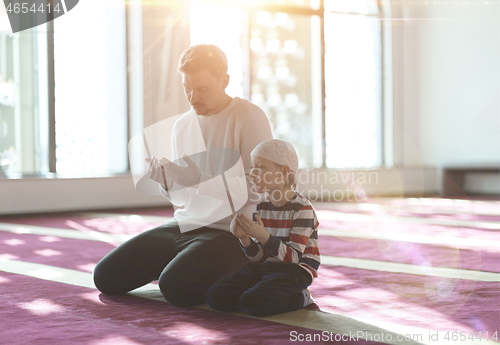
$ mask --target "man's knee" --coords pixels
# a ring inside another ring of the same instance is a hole
[[[121,291],[114,280],[110,278],[110,273],[104,266],[101,261],[95,266],[93,273],[93,278],[94,284],[98,290],[105,294],[117,294],[124,293],[127,291]]]
[[[189,307],[205,303],[205,296],[206,289],[202,289],[193,282],[183,281],[177,277],[166,274],[162,274],[158,282],[158,285],[162,294],[166,301],[173,305],[181,307]]]

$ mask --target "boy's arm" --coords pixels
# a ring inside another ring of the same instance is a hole
[[[248,247],[244,247],[242,244],[241,247],[246,255],[250,260],[254,262],[261,263],[265,261],[269,255],[267,251],[252,240],[250,240],[250,244]]]

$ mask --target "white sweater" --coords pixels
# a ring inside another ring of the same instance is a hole
[[[202,173],[202,181],[195,187],[185,187],[174,184],[170,187],[168,192],[160,188],[161,193],[172,202],[175,207],[174,218],[178,223],[182,232],[193,230],[203,226],[229,231],[230,217],[232,210],[221,172],[225,171],[224,175],[236,212],[251,216],[261,198],[254,193],[250,193],[247,177],[251,168],[250,153],[259,143],[272,138],[271,128],[267,116],[259,107],[244,99],[234,98],[220,113],[209,116],[197,115],[193,109],[182,115],[175,123],[172,136],[173,160],[180,159],[184,153],[194,160]],[[211,158],[207,159],[206,152],[208,148]],[[187,166],[181,161],[180,165]]]

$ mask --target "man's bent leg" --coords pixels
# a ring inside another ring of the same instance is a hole
[[[115,248],[109,253],[96,265],[93,275],[95,285],[101,292],[109,294],[116,294],[125,293],[157,279],[162,271],[175,254],[174,248],[176,239],[180,233],[179,229],[176,223],[172,223],[160,226],[140,234]]]
[[[229,232],[225,231],[207,228],[202,228],[182,235],[177,239],[178,254],[171,261],[160,275],[159,286],[164,297],[169,303],[179,306],[192,306],[201,304],[205,302],[205,294],[209,288],[223,278],[236,272],[247,263],[248,259],[240,248],[238,239]]]

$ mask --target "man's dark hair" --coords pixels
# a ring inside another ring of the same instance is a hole
[[[228,69],[227,60],[226,56],[222,50],[216,46],[211,44],[198,44],[190,47],[183,52],[179,60],[178,67],[179,72],[184,73],[197,73],[206,70],[212,73],[217,77],[225,75]]]

